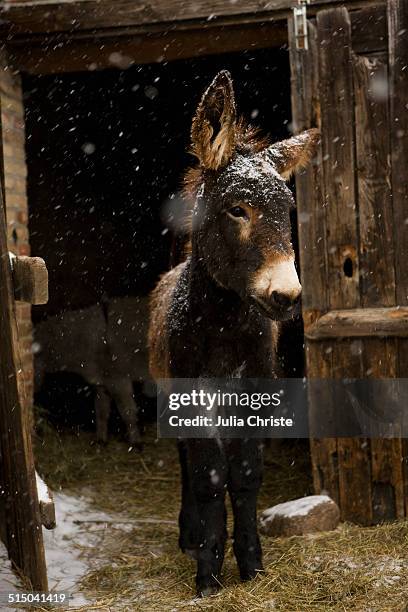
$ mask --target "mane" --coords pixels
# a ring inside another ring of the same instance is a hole
[[[270,145],[270,138],[261,134],[260,129],[250,125],[241,117],[238,121],[236,127],[236,152],[240,154],[247,155],[255,154],[263,150]],[[197,192],[204,178],[204,169],[199,164],[188,169],[184,176],[182,190],[183,199],[185,207],[184,215],[185,219],[184,227],[186,234],[191,235],[191,215]]]

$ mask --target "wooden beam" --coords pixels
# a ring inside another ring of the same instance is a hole
[[[13,258],[12,271],[13,275],[14,295],[15,300],[29,303],[35,305],[40,305],[48,303],[48,272],[44,260],[38,257],[19,256]]]
[[[294,0],[248,0],[236,2],[227,2],[220,0],[154,0],[139,2],[132,0],[65,0],[58,2],[54,0],[4,2],[0,12],[0,18],[11,27],[11,35],[42,33],[73,32],[84,30],[96,30],[113,27],[118,28],[136,25],[165,23],[169,28],[179,21],[215,20],[227,16],[238,20],[243,17],[257,15],[258,21],[263,17],[267,19],[276,18],[284,19],[291,15]],[[308,14],[313,14],[323,7],[339,6],[345,3],[338,0],[316,0],[308,9]],[[348,0],[347,5],[351,8],[360,8],[364,6],[383,4],[380,0]]]
[[[74,32],[76,31],[159,23],[173,24],[178,21],[206,19],[212,20],[225,16],[238,16],[248,14],[270,13],[270,2],[266,0],[245,0],[245,2],[226,2],[222,0],[198,0],[194,2],[187,0],[152,0],[141,2],[130,0],[71,0],[73,1],[25,2],[7,2],[0,12],[2,19],[11,25],[13,34],[30,33]],[[273,11],[287,11],[291,4],[289,0],[274,0]]]
[[[67,38],[63,40],[59,37],[43,41],[19,42],[9,46],[9,58],[14,69],[35,74],[46,74],[109,69],[124,70],[135,64],[162,62],[216,54],[283,46],[287,41],[286,24],[281,23],[249,24],[240,26],[214,27],[210,30],[202,29],[183,30],[172,32],[135,33],[118,36],[109,34],[101,37],[81,38]]]
[[[319,318],[314,322],[309,324],[305,324],[305,334],[308,339],[313,340],[318,340],[330,338],[338,338],[374,336],[379,337],[408,337],[408,307],[390,307],[388,308],[362,308],[343,310],[335,310],[331,311]]]
[[[105,69],[110,68],[125,69],[135,64],[152,63],[246,50],[277,47],[287,44],[287,27],[283,16],[272,10],[266,17],[256,13],[222,17],[208,21],[179,20],[169,24],[151,23],[113,28],[114,22],[109,27],[95,29],[91,31],[80,29],[55,33],[17,34],[8,37],[8,50],[12,68],[33,74],[47,74]],[[373,11],[366,8],[354,11],[351,15],[352,26],[359,50],[366,52],[385,48],[387,36],[384,6],[380,5]],[[316,7],[308,7],[313,14]]]

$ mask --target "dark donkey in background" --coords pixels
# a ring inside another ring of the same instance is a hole
[[[186,261],[163,276],[152,295],[149,340],[151,374],[156,378],[267,378],[274,377],[275,357],[280,321],[292,317],[299,303],[301,288],[296,271],[290,232],[290,210],[294,198],[284,182],[295,170],[306,165],[314,153],[318,140],[318,130],[311,130],[272,146],[257,136],[255,131],[236,119],[233,87],[229,74],[224,71],[219,73],[203,96],[192,125],[192,150],[200,163],[186,174],[185,192],[192,205],[191,254]],[[242,580],[252,579],[262,568],[262,553],[257,531],[256,504],[262,477],[262,460],[259,440],[196,439],[180,443],[182,478],[182,504],[180,516],[180,547],[197,559],[197,590],[201,596],[217,591],[227,535],[225,497],[228,488],[234,513],[234,549]]]

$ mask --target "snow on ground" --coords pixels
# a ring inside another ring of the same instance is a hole
[[[60,492],[54,494],[54,499],[56,510],[57,527],[51,531],[44,530],[44,541],[48,571],[49,586],[50,590],[69,592],[73,597],[71,605],[79,606],[89,603],[79,589],[79,583],[83,576],[103,561],[99,551],[109,528],[113,525],[117,528],[126,529],[128,525],[121,523],[121,517],[110,515],[101,511],[96,511],[85,497],[76,497]]]
[[[262,519],[269,519],[275,516],[282,516],[290,518],[296,516],[306,516],[310,510],[322,503],[331,502],[331,498],[326,495],[313,495],[291,501],[278,504],[264,511],[262,515]]]
[[[75,497],[62,492],[54,493],[54,499],[56,510],[57,527],[51,531],[43,529],[44,542],[50,591],[67,592],[72,595],[70,606],[82,606],[90,603],[80,591],[79,584],[82,578],[92,569],[105,560],[101,556],[102,544],[108,530],[113,526],[117,529],[128,530],[129,526],[118,516],[109,515],[100,511],[96,511],[85,497]],[[23,590],[19,580],[12,571],[5,547],[0,543],[0,612],[9,612],[15,608],[6,608],[4,602],[8,592]]]

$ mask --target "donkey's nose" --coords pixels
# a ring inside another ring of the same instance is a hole
[[[273,291],[271,295],[271,299],[278,308],[283,310],[288,309],[293,307],[299,303],[301,294],[300,292],[284,293],[277,291]]]

